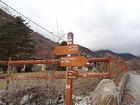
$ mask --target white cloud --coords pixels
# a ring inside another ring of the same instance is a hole
[[[140,40],[139,42],[140,36],[140,16],[139,12],[140,8],[140,1],[138,0],[9,0],[2,0],[26,16],[35,21],[44,27],[53,31],[56,31],[56,18],[58,22],[58,23],[63,29],[65,33],[69,32],[71,30],[75,35],[75,43],[81,44],[94,50],[103,49],[110,49],[119,52],[130,52],[134,54],[139,54]],[[38,30],[43,33],[46,33],[34,26],[31,26],[35,28],[34,29]]]

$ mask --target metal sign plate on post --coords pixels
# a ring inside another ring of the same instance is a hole
[[[80,66],[85,66],[85,64],[89,62],[88,61],[84,56],[75,56],[73,57],[61,57],[60,64],[60,66],[66,67],[71,66],[69,67]]]
[[[78,77],[78,71],[74,70],[69,70],[68,73],[68,78],[71,79],[77,79]]]
[[[72,31],[71,33],[70,31],[67,35],[67,43],[69,44],[73,44],[73,39],[74,39]]]
[[[55,48],[54,53],[57,55],[61,55],[74,54],[78,54],[79,45],[77,44],[73,44],[71,45],[63,46],[59,46]]]

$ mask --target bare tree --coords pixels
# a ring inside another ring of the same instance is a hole
[[[58,40],[58,44],[64,36],[66,36],[64,33],[64,31],[60,25],[58,25],[58,22],[56,18],[56,25],[57,33],[59,37]]]

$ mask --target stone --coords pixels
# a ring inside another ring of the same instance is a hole
[[[83,97],[79,96],[74,96],[73,99],[73,104],[76,105],[90,105],[90,99],[89,101],[90,97],[88,96],[81,96]]]
[[[4,104],[0,99],[0,105],[4,105]]]
[[[34,101],[37,97],[37,94],[31,94],[29,97],[30,102]]]
[[[60,93],[57,99],[56,100],[57,105],[58,104],[62,104],[65,103],[64,98]]]
[[[4,90],[0,90],[0,98],[1,100],[1,95],[3,91],[4,93]]]
[[[74,99],[77,101],[81,101],[82,99],[82,97],[78,96]]]
[[[118,105],[117,100],[117,92],[116,87],[113,81],[109,79],[103,79],[97,86],[95,90],[94,90],[92,95],[90,97],[90,103],[91,101],[90,105]]]
[[[28,105],[37,105],[35,101],[33,101]]]
[[[20,105],[24,105],[28,103],[29,99],[29,94],[25,94],[27,95],[24,95],[20,102]]]

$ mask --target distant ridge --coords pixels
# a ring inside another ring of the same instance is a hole
[[[95,53],[97,52],[94,52],[87,48],[83,46],[79,46],[79,54],[86,57],[91,58],[96,58],[101,57],[97,54]]]
[[[101,57],[106,57],[106,53],[109,52],[111,56],[115,56],[119,57],[119,56],[125,60],[138,59],[140,59],[140,58],[130,53],[116,53],[110,50],[99,50],[94,52],[96,53]]]

